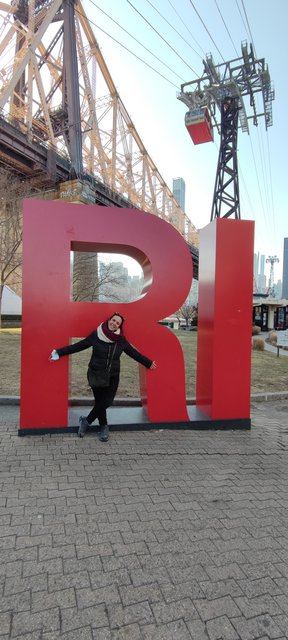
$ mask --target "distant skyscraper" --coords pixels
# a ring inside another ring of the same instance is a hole
[[[266,291],[266,277],[264,273],[265,269],[265,255],[262,254],[260,257],[260,272],[258,275],[258,289],[259,293],[265,293]]]
[[[265,274],[259,274],[258,277],[258,292],[261,293],[266,293],[267,287],[266,281],[266,277]]]
[[[288,299],[288,238],[284,238],[283,264],[282,291],[282,298],[287,299]]]
[[[180,206],[183,211],[185,211],[185,181],[181,177],[173,179],[173,194],[175,197]]]
[[[256,281],[257,281],[259,270],[259,251],[256,255],[256,253],[254,253],[254,276]]]
[[[278,299],[280,299],[282,296],[282,281],[280,280],[278,280],[276,284],[274,286],[275,297]]]

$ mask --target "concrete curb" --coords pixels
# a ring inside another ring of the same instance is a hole
[[[136,398],[131,398],[119,398],[114,401],[113,406],[141,406],[140,399]],[[93,398],[91,394],[91,397],[76,397],[72,398],[70,402],[70,406],[90,406],[93,402]],[[0,405],[8,405],[15,406],[20,405],[20,396],[0,396]],[[193,402],[188,403],[193,405]]]
[[[251,401],[258,402],[288,399],[288,391],[284,391],[282,392],[264,392],[251,395]],[[128,398],[116,398],[113,404],[116,407],[140,407],[141,405],[140,399],[127,397]],[[20,406],[20,396],[0,396],[0,405]],[[92,397],[75,397],[71,399],[70,406],[90,406],[93,402]],[[196,398],[187,398],[187,405],[194,405],[196,402]]]

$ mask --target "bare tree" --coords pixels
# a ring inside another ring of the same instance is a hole
[[[178,321],[178,329],[179,329],[181,324],[182,314],[181,309],[179,309],[179,310],[174,313],[176,314],[174,314]]]
[[[101,261],[99,272],[101,280],[99,289],[100,291],[100,299],[103,301],[111,301],[128,302],[139,299],[141,295],[143,287],[143,278],[139,278],[135,279],[128,274],[128,269],[124,267],[123,263],[119,262],[102,263]]]
[[[97,253],[75,252],[73,258],[73,274],[72,278],[73,288],[73,294],[72,296],[74,301],[124,301],[126,287],[127,283],[124,275],[120,272],[115,263],[111,262],[99,262]]]
[[[73,255],[71,264],[72,280],[72,297],[73,301],[94,301],[98,300],[99,296],[98,261],[96,253],[73,252]]]
[[[13,289],[16,285],[21,286],[22,240],[22,199],[25,194],[26,189],[21,181],[14,178],[5,171],[1,169],[0,174],[0,273],[0,327],[1,325],[1,316],[4,287],[8,284]]]
[[[121,301],[126,302],[129,298],[129,293],[127,290],[128,280],[124,273],[118,270],[117,264],[112,262],[106,263],[101,263],[101,269],[99,270],[100,276],[100,299],[103,301]]]
[[[195,309],[194,305],[193,305],[187,301],[182,305],[182,306],[179,311],[180,313],[180,317],[184,319],[186,323],[186,327],[188,326],[189,322],[190,320],[190,323],[192,319],[194,314]]]
[[[192,322],[194,326],[198,326],[198,302],[195,306],[194,304],[193,311]]]

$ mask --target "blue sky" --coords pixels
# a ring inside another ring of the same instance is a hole
[[[91,25],[120,96],[147,150],[167,184],[172,188],[172,178],[182,176],[186,184],[186,212],[198,229],[209,223],[219,150],[219,136],[215,134],[215,142],[194,146],[184,126],[185,105],[175,98],[181,83],[201,77],[203,70],[203,59],[207,53],[212,53],[215,64],[235,58],[237,51],[240,56],[242,40],[250,43],[252,36],[257,58],[265,58],[275,90],[275,99],[273,103],[273,126],[266,131],[263,117],[259,121],[259,127],[250,125],[250,135],[239,131],[238,142],[241,218],[255,220],[255,251],[269,255],[277,255],[280,261],[275,267],[275,280],[282,277],[283,239],[288,236],[286,188],[288,182],[287,159],[288,134],[287,119],[287,40],[288,6],[287,0],[220,0],[139,0],[82,0],[87,17],[99,26]],[[167,79],[161,77],[100,30],[107,32],[144,60]],[[145,50],[99,9],[104,11],[150,50]],[[140,17],[139,12],[146,18],[174,50]],[[159,57],[170,69],[156,60],[149,51]]]

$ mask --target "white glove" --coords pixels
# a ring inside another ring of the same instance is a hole
[[[59,355],[55,349],[53,350],[52,351],[50,355],[49,358],[50,361],[55,361],[59,359]]]

